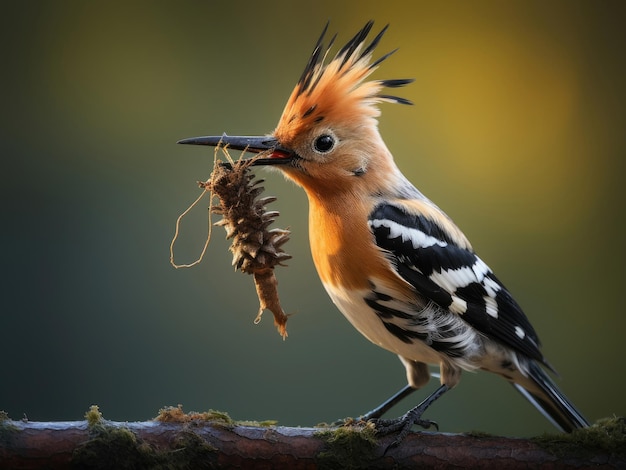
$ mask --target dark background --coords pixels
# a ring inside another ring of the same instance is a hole
[[[204,263],[194,269],[176,270],[169,265],[169,246],[176,218],[199,193],[195,181],[209,177],[213,155],[210,149],[176,146],[177,139],[206,134],[261,134],[272,130],[326,20],[344,43],[369,19],[376,19],[376,28],[392,23],[378,54],[401,47],[375,74],[375,78],[416,78],[416,82],[400,92],[416,106],[382,105],[381,131],[403,172],[463,228],[478,251],[520,301],[543,340],[545,354],[561,374],[560,386],[590,420],[624,413],[625,268],[624,173],[625,129],[624,18],[621,2],[331,2],[249,2],[228,0],[165,2],[3,2],[0,23],[2,66],[2,175],[0,346],[0,407],[17,419],[26,413],[30,420],[77,420],[95,402],[109,420],[144,420],[155,416],[161,406],[183,404],[186,410],[221,409],[238,419],[277,419],[282,425],[309,425],[366,412],[405,383],[404,370],[395,356],[368,343],[345,321],[328,299],[314,271],[308,247],[306,199],[302,191],[275,174],[267,173],[267,194],[277,195],[278,225],[292,227],[289,267],[277,269],[282,305],[292,313],[285,343],[275,331],[269,312],[259,326],[252,323],[258,305],[251,277],[233,272],[222,229],[216,229]],[[480,430],[511,435],[534,435],[553,428],[502,379],[483,373],[466,373],[459,387],[428,410],[444,431]],[[178,263],[194,260],[207,234],[205,200],[184,223],[176,254]],[[419,399],[417,395],[392,412],[398,416]]]

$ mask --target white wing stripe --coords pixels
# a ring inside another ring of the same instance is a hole
[[[388,228],[390,232],[388,236],[389,239],[401,238],[403,242],[410,241],[414,249],[427,248],[436,245],[443,247],[448,246],[447,242],[440,240],[417,229],[411,228],[387,219],[374,219],[369,221],[369,226],[376,229],[382,227]]]
[[[440,272],[434,271],[429,277],[430,279],[450,293],[454,293],[459,288],[461,288],[473,283],[477,282],[475,274],[471,267],[463,267],[463,268],[443,270]]]
[[[427,277],[447,292],[452,295],[452,303],[448,307],[451,311],[461,314],[465,313],[467,309],[467,302],[455,295],[458,290],[474,284],[480,284],[484,289],[486,294],[483,298],[485,305],[485,313],[493,318],[498,318],[499,311],[496,296],[502,289],[498,282],[489,277],[491,270],[484,261],[474,255],[474,263],[470,266],[466,266],[434,271]],[[447,247],[448,243],[422,231],[388,219],[373,219],[369,221],[370,228],[377,229],[383,227],[389,230],[387,238],[391,240],[399,238],[404,242],[410,242],[414,249],[426,249],[434,246]],[[416,271],[420,271],[412,263],[408,266]]]

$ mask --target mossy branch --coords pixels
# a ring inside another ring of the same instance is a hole
[[[235,423],[225,413],[213,412],[184,414],[180,408],[165,409],[155,420],[143,422],[115,422],[104,420],[96,408],[87,413],[85,421],[67,422],[34,422],[14,421],[5,417],[0,423],[0,468],[36,469],[41,468],[256,468],[420,468],[424,467],[503,468],[626,468],[626,424],[622,418],[610,420],[570,435],[561,435],[528,440],[471,434],[453,434],[422,432],[411,433],[398,447],[388,448],[396,436],[376,437],[373,427],[364,424],[334,428],[295,428],[276,426],[272,423]]]

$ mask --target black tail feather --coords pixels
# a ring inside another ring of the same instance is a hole
[[[576,429],[588,427],[589,423],[567,398],[558,388],[551,378],[547,374],[536,362],[530,361],[528,369],[528,377],[534,386],[535,390],[517,383],[513,383],[514,387],[526,398],[549,420],[558,428],[565,432],[571,432]]]

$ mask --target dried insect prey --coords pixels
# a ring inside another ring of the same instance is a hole
[[[289,239],[290,231],[285,229],[268,229],[279,214],[277,211],[268,211],[265,206],[277,199],[273,197],[258,198],[264,189],[261,185],[264,180],[255,178],[249,169],[255,158],[217,163],[209,181],[199,184],[203,188],[211,190],[220,199],[220,204],[211,207],[211,212],[224,216],[216,225],[225,227],[227,239],[232,239],[230,250],[233,254],[233,266],[245,273],[253,275],[257,292],[260,302],[260,309],[254,323],[258,323],[264,310],[268,309],[274,314],[274,323],[284,339],[287,335],[286,327],[287,317],[280,304],[277,291],[277,281],[274,274],[274,268],[292,257],[283,251],[282,247]]]

